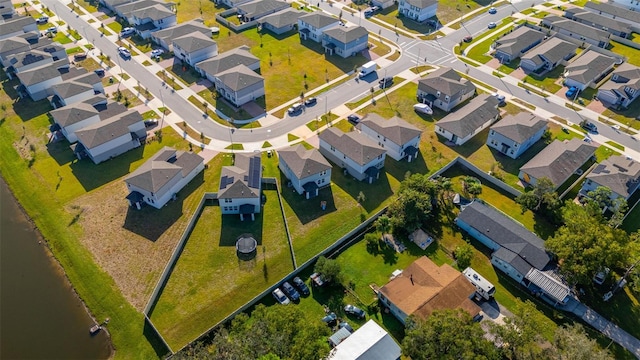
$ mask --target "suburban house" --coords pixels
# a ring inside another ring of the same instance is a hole
[[[298,30],[300,38],[304,40],[310,40],[321,43],[323,39],[323,32],[337,26],[341,22],[337,19],[320,11],[314,11],[314,12],[298,17]]]
[[[395,0],[372,0],[370,5],[377,6],[381,9],[385,9],[394,5],[395,5]]]
[[[68,62],[68,56],[64,47],[48,38],[44,37],[38,37],[37,33],[35,37],[30,33],[5,39],[0,42],[0,63],[12,80],[17,72],[24,71],[35,67],[44,65],[49,62],[49,56],[52,61],[64,60]],[[42,60],[30,58],[32,56],[43,56]],[[29,62],[34,59],[34,63]]]
[[[330,127],[319,134],[319,147],[320,153],[340,167],[346,173],[361,181],[365,180],[370,183],[379,178],[380,170],[384,165],[386,155],[386,151],[366,136],[357,132],[344,133],[340,130],[334,127]]]
[[[104,120],[114,117],[127,111],[125,106],[116,102],[108,102],[104,95],[99,95],[81,102],[71,104],[51,111],[50,114],[54,122],[53,130],[61,132],[70,143],[74,143],[78,140],[75,132],[88,126],[96,124]]]
[[[582,8],[571,8],[566,10],[564,16],[570,19],[581,23],[610,33],[623,38],[628,38],[633,31],[630,24],[613,19],[588,11],[583,10]]]
[[[475,94],[476,88],[472,82],[458,74],[454,69],[447,67],[442,67],[430,73],[424,78],[419,81],[418,86],[417,97],[419,101],[427,104],[433,108],[434,106],[441,109],[446,112],[450,112],[453,108],[465,100],[470,98]]]
[[[99,0],[99,4],[100,4],[110,10],[115,12],[116,7],[125,4],[130,3],[133,1],[131,0]]]
[[[22,53],[31,50],[32,46],[33,40],[27,39],[30,34],[23,34],[23,36],[14,36],[3,39],[0,43],[0,62],[4,69],[10,65],[7,61],[8,58],[14,55]],[[50,42],[52,41],[47,38]]]
[[[577,88],[581,91],[585,90],[587,87],[596,88],[597,84],[605,78],[613,69],[617,59],[590,50],[589,49],[565,68],[565,85],[569,87],[573,86]]]
[[[263,77],[244,65],[239,65],[221,72],[215,75],[215,85],[217,92],[234,106],[238,107],[255,99],[265,95],[264,81]]]
[[[587,176],[580,190],[580,195],[585,196],[590,192],[601,186],[611,189],[611,199],[621,198],[628,200],[640,186],[640,163],[621,155],[614,155],[603,161],[594,168]]]
[[[145,203],[155,208],[160,209],[171,199],[176,197],[176,194],[204,169],[204,159],[200,156],[194,153],[185,151],[180,151],[165,146],[137,169],[125,178],[125,182],[129,191],[127,198],[129,206],[139,208]]]
[[[330,55],[338,55],[344,58],[355,55],[368,47],[368,33],[367,29],[361,26],[345,27],[338,27],[329,29],[324,31],[322,37],[322,44],[326,53]]]
[[[508,275],[519,283],[522,283],[530,269],[547,270],[552,257],[546,252],[543,240],[523,226],[501,212],[478,201],[474,201],[470,204],[463,207],[455,221],[457,226],[492,251],[491,262],[495,267]]]
[[[299,144],[292,147],[279,150],[278,153],[279,159],[278,166],[282,172],[289,181],[298,194],[305,194],[307,199],[317,196],[321,187],[330,186],[332,166],[322,155],[318,150],[314,148],[308,150]]]
[[[87,73],[84,69],[71,68],[69,62],[64,60],[59,60],[44,65],[23,71],[18,73],[17,76],[21,83],[18,89],[21,97],[28,96],[35,101],[41,100],[52,94],[50,90],[51,86],[57,84],[75,77],[81,73]]]
[[[270,31],[276,34],[282,34],[293,30],[297,28],[298,20],[302,15],[306,14],[306,12],[294,9],[295,8],[289,8],[284,10],[264,17],[259,20],[259,23],[262,28]]]
[[[498,119],[500,112],[498,108],[499,100],[495,97],[485,93],[476,97],[463,107],[452,112],[436,123],[434,130],[437,134],[446,138],[452,143],[456,145],[462,145],[484,129],[488,127]]]
[[[3,17],[10,17],[14,15],[15,13],[15,9],[12,4],[11,0],[1,0],[0,3],[0,16]]]
[[[98,94],[104,93],[104,89],[100,77],[93,72],[88,72],[67,81],[51,86],[50,90],[52,94],[50,101],[53,107],[57,108],[78,102],[93,98]]]
[[[0,40],[27,33],[32,32],[39,33],[39,30],[34,18],[30,16],[14,16],[10,18],[7,18],[0,22]]]
[[[114,11],[118,17],[125,19],[129,24],[140,25],[150,21],[141,22],[139,23],[135,22],[134,15],[140,20],[152,17],[160,20],[163,16],[169,15],[163,10],[149,10],[149,12],[138,12],[140,11],[160,5],[166,10],[173,13],[173,11],[175,4],[171,2],[166,2],[159,0],[140,0],[136,1],[128,1],[115,6]],[[170,25],[166,25],[165,27],[172,26]],[[174,20],[172,24],[176,24]]]
[[[142,38],[146,39],[150,37],[152,32],[173,26],[177,23],[177,17],[173,10],[169,9],[165,4],[157,4],[152,6],[130,12],[129,22],[135,27],[136,31]]]
[[[285,1],[273,0],[254,0],[249,2],[241,4],[236,7],[237,12],[244,22],[250,22],[286,9],[291,7],[291,5]]]
[[[568,36],[584,43],[587,43],[602,48],[606,48],[609,44],[611,33],[596,28],[576,21],[553,15],[549,15],[542,19],[541,24],[561,34]]]
[[[416,127],[401,119],[395,116],[388,120],[374,113],[368,113],[360,122],[357,127],[361,132],[387,151],[387,155],[396,160],[400,161],[405,158],[410,162],[419,155],[419,144],[422,131]]]
[[[514,159],[516,159],[534,144],[541,139],[548,127],[548,122],[544,119],[538,116],[528,112],[521,112],[516,115],[507,115],[497,123],[491,126],[487,140],[487,145]]]
[[[176,58],[192,66],[193,66],[197,63],[215,56],[218,54],[218,48],[217,44],[211,37],[200,32],[197,31],[174,39],[172,45],[175,58]]]
[[[210,59],[197,63],[195,67],[199,72],[209,80],[215,83],[216,75],[240,65],[245,66],[251,70],[257,72],[260,68],[260,59],[250,53],[248,46],[241,46],[218,55]]]
[[[16,73],[45,65],[53,62],[54,60],[51,54],[38,49],[33,49],[7,56],[4,61],[0,60],[9,78],[13,79]]]
[[[252,0],[215,0],[214,3],[219,4],[221,4],[226,6],[229,8],[234,8],[240,5],[248,2]]]
[[[400,0],[398,7],[398,14],[418,22],[422,22],[426,20],[436,16],[438,4],[438,0]]]
[[[525,26],[521,26],[508,34],[496,40],[492,47],[495,49],[494,56],[502,63],[508,63],[520,57],[525,53],[543,41],[546,35],[546,34],[537,30]]]
[[[532,72],[538,74],[542,74],[553,69],[559,65],[566,65],[568,61],[576,55],[578,46],[570,42],[561,39],[557,37],[552,37],[533,48],[521,57],[520,67],[526,72]]]
[[[189,34],[193,34],[195,32],[199,32],[208,37],[209,39],[213,35],[211,28],[205,26],[202,19],[195,19],[162,30],[156,31],[151,34],[151,40],[169,52],[173,52],[173,40]]]
[[[607,2],[597,3],[592,1],[588,1],[584,6],[584,9],[598,14],[604,16],[609,17],[615,19],[619,21],[626,22],[637,28],[640,23],[640,12],[636,11],[629,11],[629,7],[623,7],[617,6]],[[629,1],[632,3],[634,1]]]
[[[141,145],[140,139],[146,138],[146,129],[141,115],[135,110],[127,110],[127,111],[114,116],[110,118],[85,127],[75,132],[78,142],[71,146],[79,160],[87,156],[96,164],[106,161]]]
[[[373,320],[369,320],[357,330],[350,335],[336,346],[330,353],[327,359],[334,360],[371,360],[375,359],[396,360],[400,360],[401,356],[401,348],[389,334],[379,325]]]
[[[614,70],[610,79],[598,88],[597,98],[604,104],[615,108],[620,107],[626,108],[630,106],[632,102],[640,96],[640,67],[625,62],[619,66]]]
[[[222,214],[239,214],[242,221],[245,215],[250,215],[252,220],[255,220],[255,213],[260,213],[261,209],[261,191],[262,171],[261,158],[259,154],[255,155],[236,154],[234,160],[234,165],[222,167],[219,189],[217,195]]]
[[[519,173],[518,177],[527,184],[533,186],[536,184],[537,180],[543,177],[550,179],[557,189],[575,173],[580,172],[580,168],[593,157],[597,147],[578,138],[563,141],[555,140],[519,169]]]
[[[475,318],[480,314],[480,308],[471,299],[476,291],[475,286],[470,283],[462,273],[456,270],[448,264],[438,266],[426,256],[422,256],[414,261],[398,275],[394,277],[378,291],[378,297],[382,304],[402,323],[406,325],[407,318],[412,315],[419,319],[425,319],[437,310],[456,309],[460,308]]]

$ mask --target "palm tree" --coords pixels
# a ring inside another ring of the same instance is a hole
[[[378,231],[382,234],[388,233],[391,229],[391,225],[390,218],[385,215],[381,215],[377,220],[375,224],[377,231]]]

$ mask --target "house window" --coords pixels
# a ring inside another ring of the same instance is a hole
[[[230,198],[225,198],[224,201],[226,203],[232,203],[232,199]]]
[[[330,147],[331,151],[335,151],[335,150],[334,146],[332,146]]]
[[[490,135],[494,135],[495,133],[495,131],[494,130],[490,130]]]
[[[346,155],[343,155],[343,159],[346,159]]]
[[[239,207],[238,206],[234,206],[233,209],[234,211],[238,211]]]
[[[518,146],[518,144],[516,143],[514,143],[514,147],[517,148]]]
[[[513,155],[514,154],[514,150],[510,150],[510,154]]]
[[[383,155],[384,154],[382,154],[378,156],[378,159],[382,159]]]

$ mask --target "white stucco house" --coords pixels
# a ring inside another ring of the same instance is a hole
[[[216,42],[208,36],[198,31],[179,37],[173,40],[172,46],[175,58],[176,58],[192,66],[199,62],[213,57],[218,54],[218,47]]]
[[[319,195],[319,189],[330,185],[332,166],[322,155],[317,149],[306,149],[301,144],[286,148],[278,151],[278,166],[287,179],[291,182],[291,186],[295,189],[298,194],[305,194],[306,200]]]
[[[304,40],[311,40],[320,43],[323,38],[323,32],[334,27],[339,26],[340,21],[336,18],[324,13],[320,11],[317,11],[298,17],[298,30],[300,38]]]
[[[409,163],[419,155],[419,144],[422,131],[416,127],[401,119],[395,116],[388,120],[374,113],[368,113],[360,122],[357,127],[360,132],[368,137],[386,150],[388,156],[398,161],[406,158]]]

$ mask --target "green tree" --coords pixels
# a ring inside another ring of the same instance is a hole
[[[324,256],[320,256],[317,261],[314,267],[314,271],[318,273],[322,274],[323,279],[329,282],[344,284],[344,276],[341,269],[340,265],[337,261],[332,259],[328,259]]]
[[[543,315],[537,310],[534,304],[528,301],[514,309],[513,317],[506,317],[504,325],[492,323],[491,328],[497,342],[503,344],[501,348],[504,357],[510,359],[539,359],[544,358],[544,351],[541,345],[544,340],[540,334],[540,329],[544,328],[549,324],[545,324]]]
[[[383,234],[388,233],[391,229],[391,222],[389,217],[385,215],[381,215],[376,221],[375,224],[377,231],[378,231]]]
[[[457,247],[454,252],[457,263],[459,269],[463,270],[471,265],[471,261],[474,255],[473,248],[470,244],[466,243]]]
[[[578,324],[558,327],[554,335],[552,354],[552,358],[556,359],[585,360],[613,360],[614,358],[610,355],[608,351],[601,348],[594,339],[589,338],[582,326]]]
[[[471,176],[465,176],[463,180],[463,186],[464,192],[474,198],[481,194],[482,192],[482,185],[479,179],[476,178]]]
[[[526,210],[539,211],[544,204],[546,210],[556,208],[559,204],[559,199],[557,194],[555,191],[555,186],[551,180],[546,177],[542,177],[536,182],[531,191],[526,192],[516,198],[516,202],[521,206],[523,214]]]
[[[586,199],[586,204],[591,207],[591,212],[603,211],[610,210],[612,214],[608,221],[608,224],[613,227],[617,227],[621,225],[624,218],[624,215],[628,209],[628,205],[625,199],[621,197],[612,198],[612,192],[610,188],[602,186],[598,186],[595,190],[588,192]]]
[[[390,204],[387,214],[390,214],[391,226],[396,234],[409,233],[421,226],[426,226],[435,215],[438,210],[433,206],[438,204],[436,200],[437,192],[437,184],[425,175],[421,174],[412,174],[404,179],[401,183],[398,192],[398,198]]]
[[[416,320],[410,317],[410,326],[407,326],[406,335],[402,343],[402,350],[404,354],[412,359],[452,359],[459,360],[472,359],[476,360],[485,359],[499,359],[497,350],[493,344],[484,338],[484,333],[478,322],[473,321],[469,314],[460,309],[453,310],[435,311],[425,320]]]

